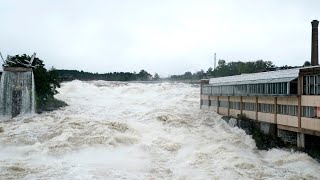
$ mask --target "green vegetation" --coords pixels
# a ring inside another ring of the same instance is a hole
[[[33,62],[32,62],[31,66],[33,69],[35,83],[36,97],[36,111],[39,112],[50,110],[53,110],[66,105],[67,104],[62,101],[58,100],[54,98],[54,95],[58,93],[56,89],[60,87],[56,70],[52,68],[48,71],[45,67],[43,60],[39,59],[40,58],[35,57]],[[30,62],[32,57],[28,55],[24,54],[22,55],[18,55],[12,56],[11,55],[10,60],[7,60],[5,66],[8,67],[26,67],[26,66],[22,64],[29,64]]]
[[[206,78],[220,77],[236,75],[261,72],[272,71],[278,69],[287,69],[296,68],[297,66],[294,67],[285,65],[281,67],[277,67],[270,61],[257,60],[257,61],[242,62],[240,61],[234,62],[232,61],[227,63],[225,60],[219,60],[216,69],[210,67],[207,71],[201,70],[194,73],[188,71],[181,75],[172,75],[169,77],[162,80],[177,81],[190,80],[195,81]],[[144,70],[142,70],[138,73],[134,72],[113,72],[100,74],[74,70],[56,70],[59,78],[63,81],[69,81],[77,79],[80,80],[95,80],[118,81],[142,81],[159,80],[161,79],[158,73],[155,73],[153,77],[151,74]],[[311,62],[306,61],[303,66],[308,66]]]
[[[273,63],[270,61],[265,61],[261,60],[245,62],[237,61],[239,62],[232,62],[226,63],[226,61],[224,60],[220,60],[219,59],[217,68],[214,70],[213,70],[209,68],[207,72],[209,77],[219,77],[226,76],[239,75],[245,73],[254,73],[258,72],[269,71],[270,69],[275,67]]]
[[[311,62],[309,61],[305,61],[303,65],[304,67],[309,66],[311,66]]]
[[[201,70],[194,73],[190,72],[186,72],[181,75],[173,75],[168,78],[168,80],[178,81],[183,80],[199,80],[204,78],[215,77],[219,77],[235,75],[239,75],[245,73],[251,73],[267,71],[274,70],[274,64],[270,61],[265,61],[261,60],[246,62],[230,62],[228,63],[224,60],[219,60],[217,68],[213,70],[214,69],[210,67],[207,71]],[[102,73],[104,74],[86,72],[82,71],[72,70],[56,70],[59,77],[62,81],[69,81],[77,79],[80,80],[95,80],[118,81],[139,81],[160,80],[160,76],[156,72],[153,77],[151,74],[144,70],[142,70],[138,73],[134,72],[133,73],[129,72],[122,72]],[[282,69],[291,68],[287,66],[283,66]]]
[[[103,74],[86,72],[82,71],[72,70],[56,70],[56,72],[60,80],[65,81],[69,81],[77,79],[80,80],[96,80],[117,81],[148,81],[154,79],[159,79],[159,75],[156,73],[154,77],[152,79],[152,75],[147,72],[148,71],[142,70],[138,73],[134,72],[135,73],[125,72],[121,72],[105,73]]]
[[[197,80],[209,78],[220,77],[237,75],[244,74],[263,72],[268,71],[272,71],[278,69],[287,69],[296,68],[300,66],[289,66],[287,65],[279,67],[275,67],[275,65],[270,61],[265,61],[261,60],[245,62],[237,61],[238,62],[233,61],[226,63],[226,61],[224,60],[220,60],[218,61],[218,65],[214,70],[211,66],[207,71],[201,70],[194,73],[189,72],[185,72],[183,75],[173,75],[168,79],[173,80]],[[305,66],[309,66],[311,65],[309,61],[307,61],[302,65]]]
[[[153,80],[159,80],[160,78],[160,77],[156,72],[154,76],[153,75]]]
[[[191,72],[186,72],[182,75],[173,75],[169,78],[172,80],[178,80],[193,79],[193,80],[197,79],[197,80],[205,78],[214,77],[220,77],[227,76],[238,75],[246,73],[254,73],[259,72],[268,71],[272,70],[275,66],[274,65],[271,61],[265,61],[261,60],[245,62],[237,61],[239,62],[232,62],[226,63],[226,61],[224,60],[219,60],[218,62],[218,66],[214,69],[210,67],[207,71],[201,70],[197,72],[192,74]]]

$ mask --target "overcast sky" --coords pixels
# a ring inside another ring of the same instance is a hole
[[[144,69],[152,73],[157,72],[163,76],[182,73],[186,71],[195,71],[213,66],[214,52],[217,52],[217,59],[224,59],[228,61],[251,61],[260,59],[273,61],[277,65],[302,65],[306,60],[310,60],[311,38],[311,20],[320,18],[320,0],[314,0],[209,0],[120,0],[8,0],[0,0],[0,50],[4,56],[11,55],[36,52],[38,57],[44,60],[47,67],[53,66],[58,69],[74,69],[100,73],[118,71],[138,71]]]

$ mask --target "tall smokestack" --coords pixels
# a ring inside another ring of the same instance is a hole
[[[318,20],[314,20],[311,22],[312,26],[312,39],[311,56],[311,65],[314,66],[319,64],[318,59],[318,26],[319,22]]]

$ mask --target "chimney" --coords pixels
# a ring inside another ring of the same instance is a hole
[[[311,56],[311,65],[314,66],[319,64],[318,59],[318,26],[319,22],[318,20],[314,20],[311,22],[312,26],[312,39]]]

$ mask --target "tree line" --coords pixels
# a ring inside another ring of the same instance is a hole
[[[226,63],[226,61],[224,60],[219,60],[218,62],[218,66],[214,69],[210,66],[207,71],[201,70],[194,73],[192,73],[188,71],[181,75],[173,75],[168,78],[171,80],[197,80],[207,78],[221,77],[245,74],[262,72],[278,70],[279,69],[290,69],[300,67],[302,66],[291,66],[285,65],[280,67],[276,67],[271,61],[267,61],[261,60],[245,62],[239,61],[233,61]],[[311,65],[309,61],[305,61],[303,65],[304,66],[309,66]]]
[[[159,76],[156,72],[153,76],[148,72],[144,70],[140,70],[140,72],[139,73],[133,72],[134,73],[128,72],[119,72],[101,73],[103,74],[87,72],[75,70],[55,70],[57,73],[61,81],[71,81],[76,79],[85,81],[88,80],[96,80],[117,81],[142,81],[157,80],[161,78]]]
[[[227,63],[225,60],[218,60],[218,66],[214,69],[210,66],[207,71],[201,70],[194,73],[188,71],[183,74],[179,75],[172,75],[167,78],[161,78],[156,72],[153,76],[148,72],[142,69],[139,73],[133,72],[116,72],[104,73],[100,74],[75,70],[55,70],[58,76],[61,81],[69,81],[77,79],[80,80],[95,80],[118,81],[140,81],[163,80],[175,81],[190,80],[199,80],[205,78],[209,78],[229,76],[236,75],[261,72],[272,71],[278,69],[289,69],[298,67],[296,66],[292,66],[284,65],[286,66],[276,67],[271,61],[267,61],[261,60],[245,62],[239,61],[232,61]],[[310,66],[310,62],[306,61],[302,66]]]
[[[233,61],[226,63],[226,61],[224,60],[220,60],[218,61],[218,65],[214,70],[211,66],[207,71],[201,70],[194,73],[188,72],[186,72],[181,75],[173,75],[169,78],[173,80],[196,79],[194,80],[199,79],[215,77],[221,77],[226,76],[239,75],[245,73],[251,73],[267,71],[271,70],[275,67],[273,63],[270,61],[256,60],[258,61],[240,62],[242,61],[233,62]]]

